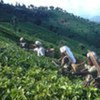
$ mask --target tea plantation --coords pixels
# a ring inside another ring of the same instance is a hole
[[[29,23],[20,23],[18,27],[22,31],[18,32],[20,31],[15,32],[13,29],[11,24],[4,22],[0,24],[0,100],[100,100],[100,89],[95,88],[91,86],[89,87],[83,87],[83,80],[85,79],[79,76],[71,75],[64,76],[60,75],[57,73],[59,69],[52,64],[51,62],[54,58],[48,57],[37,57],[36,54],[31,51],[27,51],[22,49],[18,46],[19,39],[22,35],[27,41],[31,41],[33,42],[36,40],[41,40],[46,48],[53,47],[54,47],[57,53],[55,55],[55,59],[59,57],[59,47],[58,45],[60,40],[64,40],[66,44],[71,47],[74,52],[75,56],[79,59],[83,60],[84,58],[81,54],[81,50],[78,45],[79,43],[78,41],[72,40],[68,38],[57,36],[56,34],[41,27],[33,24],[33,25]],[[85,48],[88,48],[87,44]]]

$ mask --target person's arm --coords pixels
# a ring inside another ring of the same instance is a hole
[[[61,61],[63,58],[64,57],[60,57],[58,60],[58,62],[62,62]]]
[[[39,56],[45,56],[45,51],[46,51],[42,46],[39,50]]]
[[[34,48],[33,51],[38,51],[38,48]]]
[[[66,54],[62,53],[60,58],[58,60],[60,63],[64,57],[66,56],[64,55]]]
[[[61,66],[62,66],[69,62],[68,60],[68,56],[64,56],[61,61]]]

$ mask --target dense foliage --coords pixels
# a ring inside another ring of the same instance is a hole
[[[46,28],[51,31],[56,33],[58,35],[62,36],[62,35],[71,39],[73,39],[90,45],[95,47],[100,48],[99,42],[100,40],[100,24],[97,24],[88,20],[86,20],[77,16],[74,16],[74,15],[67,12],[68,11],[63,10],[60,8],[54,8],[53,6],[47,7],[36,7],[33,5],[31,5],[27,7],[25,5],[21,5],[17,3],[15,6],[7,4],[1,3],[0,4],[0,22],[8,22],[12,24],[14,28],[15,32],[17,29],[18,23],[21,22],[30,22],[35,24]],[[85,42],[84,40],[85,38]]]
[[[41,100],[41,99],[44,100],[50,99],[49,100],[55,99],[56,100],[60,99],[63,100],[69,99],[68,100],[72,99],[75,100],[82,100],[87,99],[89,100],[94,99],[99,100],[100,96],[100,90],[96,88],[90,87],[87,88],[83,87],[82,82],[83,79],[81,77],[69,75],[65,76],[60,76],[62,75],[57,74],[58,68],[57,68],[51,64],[51,59],[47,58],[40,58],[36,57],[33,53],[24,51],[19,48],[15,48],[14,45],[9,44],[0,54],[0,89],[0,98],[3,100],[9,100],[14,99],[21,100],[34,100],[32,99]]]
[[[31,35],[31,36],[27,34],[27,29],[26,25],[29,25],[31,28],[31,25],[29,24],[19,26],[23,28],[21,29],[24,29],[24,33],[17,32],[17,34],[15,34],[13,30],[9,24],[5,23],[1,23],[0,34],[0,92],[0,99],[5,100],[17,99],[18,100],[22,99],[23,100],[32,100],[34,99],[39,100],[43,99],[44,100],[50,99],[50,100],[54,99],[58,100],[59,99],[65,100],[68,99],[79,100],[90,99],[88,100],[95,99],[99,100],[100,90],[91,86],[87,88],[83,87],[83,82],[84,78],[72,75],[62,76],[58,74],[58,68],[57,68],[51,63],[52,59],[52,58],[47,57],[43,57],[41,58],[36,56],[33,52],[24,50],[20,48],[17,44],[18,43],[18,39],[23,35],[26,39],[27,41],[31,40],[30,41],[37,39],[39,39],[38,35]],[[56,45],[53,45],[53,41],[48,41],[44,39],[42,41],[44,42],[46,47],[50,47],[52,46],[56,48]],[[75,53],[77,58],[82,60],[83,58],[81,55],[77,54],[77,49],[81,54],[81,52],[78,46],[77,48],[73,48],[76,53]],[[41,27],[34,26],[36,30],[35,31],[38,29],[38,31],[44,32],[44,34],[49,33],[49,31],[39,28]],[[69,39],[68,38],[67,42],[71,47],[72,43],[73,45],[77,45],[77,42]],[[41,33],[42,39],[43,39],[43,35]],[[61,36],[59,39],[63,40],[62,39]],[[49,37],[52,37],[52,35],[50,36],[49,34]],[[29,27],[30,31],[32,30]],[[45,40],[46,42],[46,44],[44,41]],[[54,43],[57,44],[57,42]],[[71,41],[71,45],[70,43]]]
[[[59,69],[52,64],[52,59],[55,59],[59,57],[59,45],[60,41],[62,41],[70,47],[78,60],[83,61],[85,58],[84,54],[85,55],[87,48],[94,48],[94,46],[92,47],[83,38],[84,37],[85,39],[83,32],[85,26],[86,28],[86,36],[89,31],[87,28],[87,25],[91,26],[93,30],[97,25],[96,31],[99,32],[99,25],[92,23],[88,22],[84,19],[78,18],[73,15],[69,14],[61,9],[59,8],[55,8],[51,6],[49,10],[47,7],[41,7],[37,8],[32,5],[29,6],[29,8],[26,8],[25,5],[21,6],[18,4],[14,6],[8,4],[4,4],[3,1],[0,4],[0,100],[60,100],[99,100],[100,98],[100,89],[94,88],[91,86],[87,87],[83,87],[83,82],[84,78],[82,77],[68,74],[67,76],[63,76],[58,74]],[[36,54],[31,51],[27,51],[20,48],[18,44],[19,43],[19,39],[22,35],[24,37],[26,42],[29,43],[34,43],[35,40],[39,40],[42,41],[45,48],[49,48],[54,47],[55,51],[56,52],[54,56],[56,58],[46,57],[37,57]],[[64,23],[60,18],[64,19],[63,18],[67,18]],[[77,33],[77,38],[76,35],[73,39],[73,33]],[[79,29],[81,30],[82,28],[82,32],[79,33]],[[76,23],[78,26],[78,23],[80,27],[76,27]],[[99,51],[99,49],[95,48],[95,50]],[[64,27],[67,25],[68,23],[68,27]],[[99,45],[100,44],[95,45],[98,47]],[[59,25],[57,23],[60,21]],[[95,36],[95,33],[92,35]],[[79,40],[79,38],[81,39],[83,40]],[[58,16],[60,15],[61,17]],[[85,24],[86,26],[83,25]]]

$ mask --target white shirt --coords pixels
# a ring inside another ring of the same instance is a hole
[[[20,43],[22,47],[25,47],[26,43],[25,42],[21,42],[23,43]]]
[[[37,56],[45,56],[45,49],[42,47],[38,47],[40,48],[36,48],[33,50],[37,52]]]
[[[61,47],[63,52],[63,50],[66,52],[70,59],[72,63],[76,63],[76,60],[72,52],[69,47],[65,46]]]

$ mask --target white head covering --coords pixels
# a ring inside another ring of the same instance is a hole
[[[39,41],[35,41],[35,45],[41,45],[43,44]]]
[[[23,41],[25,39],[22,37],[21,36],[20,41]]]
[[[65,46],[62,46],[60,49],[61,54],[62,53],[66,52],[66,53],[69,57],[71,59],[72,63],[76,63],[76,60],[72,52],[69,47]]]
[[[66,49],[64,45],[63,47],[60,48],[60,52],[63,53],[67,50]]]

